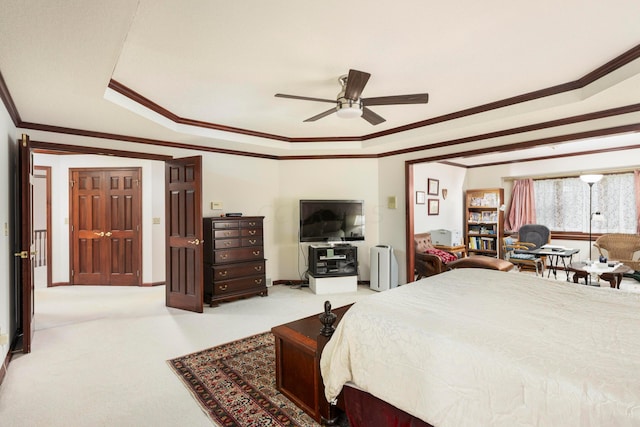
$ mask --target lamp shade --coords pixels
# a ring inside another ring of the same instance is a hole
[[[595,183],[599,181],[603,178],[603,174],[582,174],[584,175],[580,175],[580,179],[585,182],[591,184]]]

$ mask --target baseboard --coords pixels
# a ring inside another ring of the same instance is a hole
[[[297,285],[308,285],[310,281],[306,280],[277,280],[272,282],[273,285],[290,285],[288,286]],[[370,286],[370,281],[366,280],[368,281],[358,281],[357,284],[360,285],[366,286]]]
[[[7,354],[5,359],[0,367],[0,386],[1,386],[6,375],[8,366],[9,363],[12,355],[11,351],[10,350]]]
[[[160,286],[165,285],[165,282],[154,282],[150,283],[143,283],[139,286],[142,287],[149,287]]]
[[[69,286],[69,282],[55,282],[57,283],[53,283],[52,282],[51,287],[62,286]]]

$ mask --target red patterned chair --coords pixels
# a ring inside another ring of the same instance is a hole
[[[415,262],[415,266],[416,280],[426,277],[441,273],[447,270],[446,264],[457,259],[456,255],[450,252],[441,250],[434,247],[431,239],[431,235],[428,231],[427,233],[414,234]]]

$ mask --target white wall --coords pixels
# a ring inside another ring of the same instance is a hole
[[[439,215],[428,215],[428,201],[424,205],[415,203],[415,194],[413,195],[414,219],[414,232],[419,233],[437,229],[455,230],[463,233],[464,194],[463,187],[467,169],[438,163],[424,163],[414,165],[413,172],[414,191],[425,191],[425,199],[439,199]],[[439,180],[439,195],[426,195],[428,178]],[[445,187],[448,191],[447,198],[443,199],[442,192]]]
[[[14,295],[12,279],[13,262],[12,247],[12,231],[9,227],[12,214],[11,197],[13,176],[11,176],[13,167],[13,159],[16,146],[16,129],[6,110],[3,105],[0,109],[0,170],[4,171],[3,176],[0,180],[0,334],[9,334],[9,344],[0,346],[0,367],[4,362],[9,350],[9,345],[14,338],[11,334],[16,326],[12,319],[15,314],[13,308]]]
[[[365,241],[351,243],[358,248],[359,280],[369,280],[370,273],[369,251],[371,247],[382,243],[379,236],[379,228],[386,208],[380,204],[378,188],[378,162],[374,159],[359,160],[356,162],[351,159],[333,159],[329,160],[302,160],[277,162],[280,191],[273,203],[277,208],[274,212],[274,219],[277,223],[275,234],[280,262],[279,279],[299,279],[303,277],[308,265],[308,244],[298,242],[299,217],[299,199],[353,199],[364,200],[365,214]]]

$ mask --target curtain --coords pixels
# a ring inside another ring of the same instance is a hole
[[[521,180],[515,180],[509,207],[507,215],[505,217],[504,226],[505,230],[513,231],[517,231],[521,225],[528,224],[532,224],[536,223],[536,217],[534,195],[534,190],[533,179],[523,179]]]
[[[607,174],[591,187],[576,177],[535,180],[534,185],[535,205],[537,222],[545,225],[555,231],[580,232],[587,233],[591,227],[594,233],[636,233],[638,229],[638,216],[637,204],[638,197],[629,197],[630,194],[639,194],[635,182],[635,176],[631,173]],[[602,216],[592,221],[589,220],[594,212],[599,212]],[[590,212],[590,198],[592,200]]]
[[[640,170],[635,170],[634,173],[635,193],[636,215],[636,233],[640,233]]]

